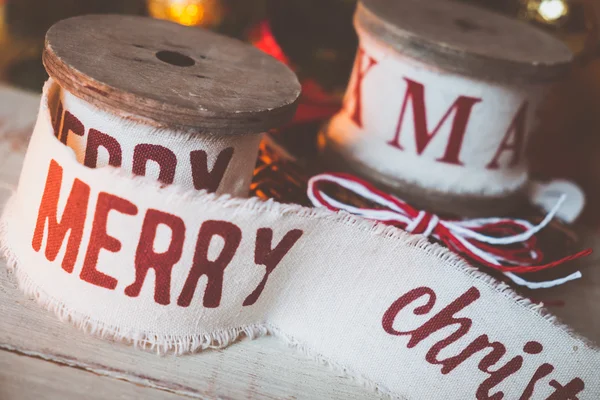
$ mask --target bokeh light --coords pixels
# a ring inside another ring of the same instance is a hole
[[[148,10],[150,15],[156,18],[164,19],[172,21],[188,26],[194,26],[211,27],[219,24],[224,16],[224,9],[220,2],[216,0],[148,0]]]

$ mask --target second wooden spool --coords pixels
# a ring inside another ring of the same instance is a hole
[[[544,95],[556,81],[568,73],[573,55],[561,41],[524,23],[457,2],[442,0],[423,1],[363,0],[359,4],[354,21],[360,40],[354,71],[348,89],[343,110],[332,119],[321,136],[320,145],[328,160],[336,160],[335,167],[350,170],[380,184],[410,203],[430,211],[468,216],[501,214],[513,211],[524,201],[523,193],[529,180],[525,150],[528,135],[535,127]]]

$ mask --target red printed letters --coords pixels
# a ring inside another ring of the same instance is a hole
[[[351,110],[349,110],[352,119],[356,125],[362,128],[363,127],[362,120],[362,86],[363,80],[369,71],[377,62],[371,57],[361,48],[359,47],[354,67],[355,81],[352,91],[354,104]],[[367,65],[363,66],[365,59]]]
[[[226,147],[219,153],[211,170],[208,164],[208,154],[202,150],[191,151],[189,160],[194,187],[198,190],[217,191],[233,157],[234,147]],[[176,155],[169,149],[164,146],[142,143],[135,146],[133,154],[132,172],[137,175],[146,176],[148,162],[155,162],[159,168],[158,180],[165,184],[172,184],[175,179],[176,170],[179,162]],[[90,127],[87,137],[84,160],[84,165],[91,168],[97,167],[99,152],[100,147],[108,153],[108,164],[115,167],[122,167],[123,155],[122,147],[117,139],[106,133]],[[67,140],[70,133],[80,136],[85,136],[86,129],[82,122],[73,114],[63,109],[63,105],[59,102],[57,108],[57,114],[51,119],[55,135],[62,143],[67,144]]]
[[[116,279],[101,272],[96,269],[99,254],[102,249],[115,253],[121,250],[121,242],[116,238],[109,235],[106,231],[109,212],[114,211],[128,215],[136,215],[138,211],[137,207],[129,201],[107,193],[99,193],[92,227],[92,231],[80,277],[83,280],[98,286],[113,290],[117,284]]]
[[[138,297],[149,269],[153,269],[155,273],[155,288],[154,299],[159,304],[166,305],[170,304],[171,280],[171,276],[173,267],[181,258],[185,236],[185,225],[183,220],[177,216],[149,208],[145,216],[135,258],[135,265],[136,275],[135,282],[125,289],[125,294],[131,297]],[[169,228],[171,235],[171,239],[167,250],[161,253],[157,253],[154,249],[154,244],[159,225],[163,225]]]
[[[434,156],[436,161],[460,166],[465,164],[461,159],[461,151],[467,134],[484,136],[486,132],[477,132],[469,133],[468,125],[474,111],[484,107],[491,107],[484,99],[457,94],[452,102],[448,102],[445,111],[434,126],[428,119],[433,104],[427,100],[427,87],[436,88],[408,77],[403,77],[406,87],[403,93],[403,99],[395,121],[395,131],[386,144],[402,151],[407,151],[403,141],[412,129],[414,133],[415,153],[420,156],[424,153],[434,139],[439,136],[436,141],[445,140],[445,145]],[[498,147],[488,163],[481,166],[488,169],[511,168],[517,166],[521,161],[525,145],[528,108],[529,104],[526,100],[521,106],[507,128],[504,138],[497,144],[489,144]],[[355,63],[353,85],[348,91],[345,106],[346,112],[353,123],[360,128],[364,128],[365,118],[363,114],[365,96],[363,96],[365,80],[374,67],[378,67],[378,61],[367,53],[363,48],[359,48]],[[408,111],[412,109],[412,116]]]
[[[407,85],[407,89],[400,114],[394,138],[388,144],[401,150],[403,149],[400,143],[400,138],[407,108],[408,103],[412,101],[416,146],[417,154],[421,155],[427,146],[451,115],[454,116],[447,146],[443,156],[436,161],[459,165],[463,164],[459,161],[459,156],[471,112],[474,105],[481,101],[481,99],[472,97],[460,96],[448,110],[433,130],[429,132],[426,113],[425,93],[425,89],[424,85],[406,78]]]
[[[85,225],[91,223],[91,233],[79,278],[95,286],[114,291],[118,284],[118,279],[101,272],[99,267],[101,250],[117,253],[123,250],[121,240],[107,233],[107,224],[112,213],[119,213],[125,218],[136,216],[139,208],[130,201],[109,193],[102,192],[98,196],[94,213],[88,218],[87,211],[90,198],[90,186],[77,179],[73,183],[62,213],[58,209],[59,199],[63,183],[63,169],[56,161],[51,160],[32,241],[32,247],[37,252],[42,251],[43,237],[47,237],[44,255],[50,261],[55,261],[61,248],[68,237],[65,254],[60,264],[67,273],[72,273],[79,255]],[[134,298],[139,296],[150,268],[154,270],[154,302],[165,306],[171,304],[172,276],[174,267],[181,261],[187,233],[185,223],[179,216],[149,208],[145,214],[137,243],[134,262],[131,268],[135,268],[135,280],[124,289],[125,295]],[[205,308],[215,308],[220,305],[223,291],[225,271],[235,256],[244,237],[241,229],[236,224],[227,221],[209,220],[203,222],[195,239],[195,247],[192,265],[188,267],[186,280],[177,298],[177,306],[188,307],[194,299],[199,279],[203,276],[207,276],[207,284],[201,302]],[[273,243],[273,228],[258,228],[255,236],[246,238],[255,241],[254,263],[267,269],[258,286],[247,297],[241,306],[251,306],[256,303],[265,288],[269,277],[304,233],[296,228],[285,233],[279,243]],[[165,251],[157,252],[154,245],[160,225],[170,231],[170,239]],[[224,243],[218,255],[209,255],[209,248],[215,237],[219,237]]]
[[[48,231],[45,253],[46,257],[50,262],[55,260],[68,232],[69,234],[65,255],[62,261],[62,268],[70,274],[73,270],[82,240],[83,233],[90,193],[90,186],[76,178],[74,182],[60,221],[58,215],[58,204],[63,175],[63,168],[52,159],[49,168],[47,181],[53,184],[46,185],[39,208],[37,221],[31,247],[36,251],[40,251],[46,226]]]
[[[478,354],[481,358],[477,368],[489,376],[481,382],[475,394],[476,400],[504,400],[504,394],[501,390],[492,393],[497,386],[521,370],[525,357],[521,355],[515,356],[502,365],[498,365],[507,353],[506,346],[498,341],[490,341],[487,335],[481,335],[472,340],[465,348],[456,355],[442,359],[438,358],[441,352],[448,353],[448,347],[467,336],[473,326],[473,320],[465,316],[457,316],[481,298],[479,290],[473,287],[428,319],[418,328],[406,331],[398,330],[402,320],[400,313],[414,303],[420,304],[411,311],[416,316],[428,316],[437,302],[436,292],[428,287],[421,287],[410,291],[396,300],[383,315],[382,324],[384,331],[391,335],[408,337],[407,348],[411,349],[426,342],[428,338],[441,331],[448,332],[448,328],[454,328],[451,334],[431,345],[425,357],[426,362],[435,365],[442,365],[441,374],[450,374],[468,359]],[[584,382],[579,378],[575,378],[563,386],[554,379],[548,383],[556,390],[545,400],[578,400],[577,394],[585,388]],[[538,368],[520,396],[519,400],[531,400],[537,384],[554,370],[554,366],[544,363]],[[522,349],[525,354],[537,355],[542,353],[543,347],[539,342],[531,341],[524,344]]]

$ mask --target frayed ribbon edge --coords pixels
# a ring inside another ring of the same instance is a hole
[[[0,251],[7,261],[7,269],[15,275],[20,290],[28,296],[33,297],[40,306],[56,315],[60,321],[69,323],[86,333],[97,337],[131,344],[136,348],[162,355],[168,354],[181,355],[212,349],[224,348],[236,342],[244,336],[250,339],[271,335],[280,339],[289,346],[296,349],[317,362],[343,374],[367,389],[394,399],[406,400],[406,398],[391,391],[383,386],[343,365],[331,360],[307,346],[292,336],[283,332],[277,327],[267,323],[255,324],[207,333],[201,333],[190,335],[173,335],[159,334],[112,326],[70,309],[67,305],[44,292],[23,269],[18,257],[13,251],[9,243],[8,222],[6,212],[15,196],[13,194],[6,204],[0,223]],[[460,257],[442,246],[430,242],[422,236],[409,234],[396,228],[341,212],[336,213],[294,206],[289,206],[274,202],[261,202],[254,198],[243,201],[225,196],[208,196],[204,197],[207,203],[228,207],[249,208],[264,212],[277,212],[318,219],[332,219],[345,225],[351,225],[361,230],[390,239],[403,240],[406,245],[417,248],[437,258],[457,271],[479,281],[523,308],[552,325],[552,329],[558,329],[578,341],[591,350],[598,350],[597,345],[573,331],[569,326],[562,323],[543,306],[517,294],[508,284],[497,280],[473,267]]]

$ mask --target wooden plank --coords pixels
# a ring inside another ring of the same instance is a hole
[[[126,345],[104,341],[83,333],[70,325],[59,321],[52,315],[39,307],[33,300],[25,298],[17,288],[14,280],[5,273],[3,265],[0,278],[0,349],[14,351],[102,375],[182,395],[198,398],[215,398],[246,399],[254,398],[275,399],[289,398],[300,399],[326,398],[333,399],[367,399],[376,397],[373,393],[356,385],[349,379],[321,365],[288,347],[274,338],[267,337],[251,341],[243,341],[226,349],[181,357],[161,356],[135,349]]]
[[[116,399],[123,400],[132,399],[163,400],[182,400],[186,398],[174,394],[145,387],[114,379],[99,376],[73,368],[66,368],[59,364],[29,357],[6,351],[0,351],[0,398],[4,400],[72,399],[84,399],[93,400]]]
[[[12,276],[6,272],[5,263],[0,261],[0,349],[26,355],[109,378],[114,378],[138,385],[192,398],[254,399],[341,399],[345,400],[378,398],[376,394],[356,384],[353,380],[314,361],[272,337],[261,338],[254,341],[245,340],[226,349],[181,357],[161,356],[141,351],[120,343],[113,343],[90,336],[59,320],[53,315],[39,307],[33,300],[25,297],[18,289]],[[0,204],[4,204],[11,191],[2,188],[16,186],[28,137],[28,128],[23,127],[18,133],[0,135]],[[35,96],[27,97],[29,101],[19,103],[12,94],[0,91],[0,105],[7,107],[23,104],[20,108],[22,115],[29,115],[29,125],[34,121],[37,110]],[[69,398],[78,398],[79,382],[74,381]],[[4,115],[11,116],[5,107]],[[29,106],[29,114],[22,112]],[[28,392],[30,387],[22,387]]]

